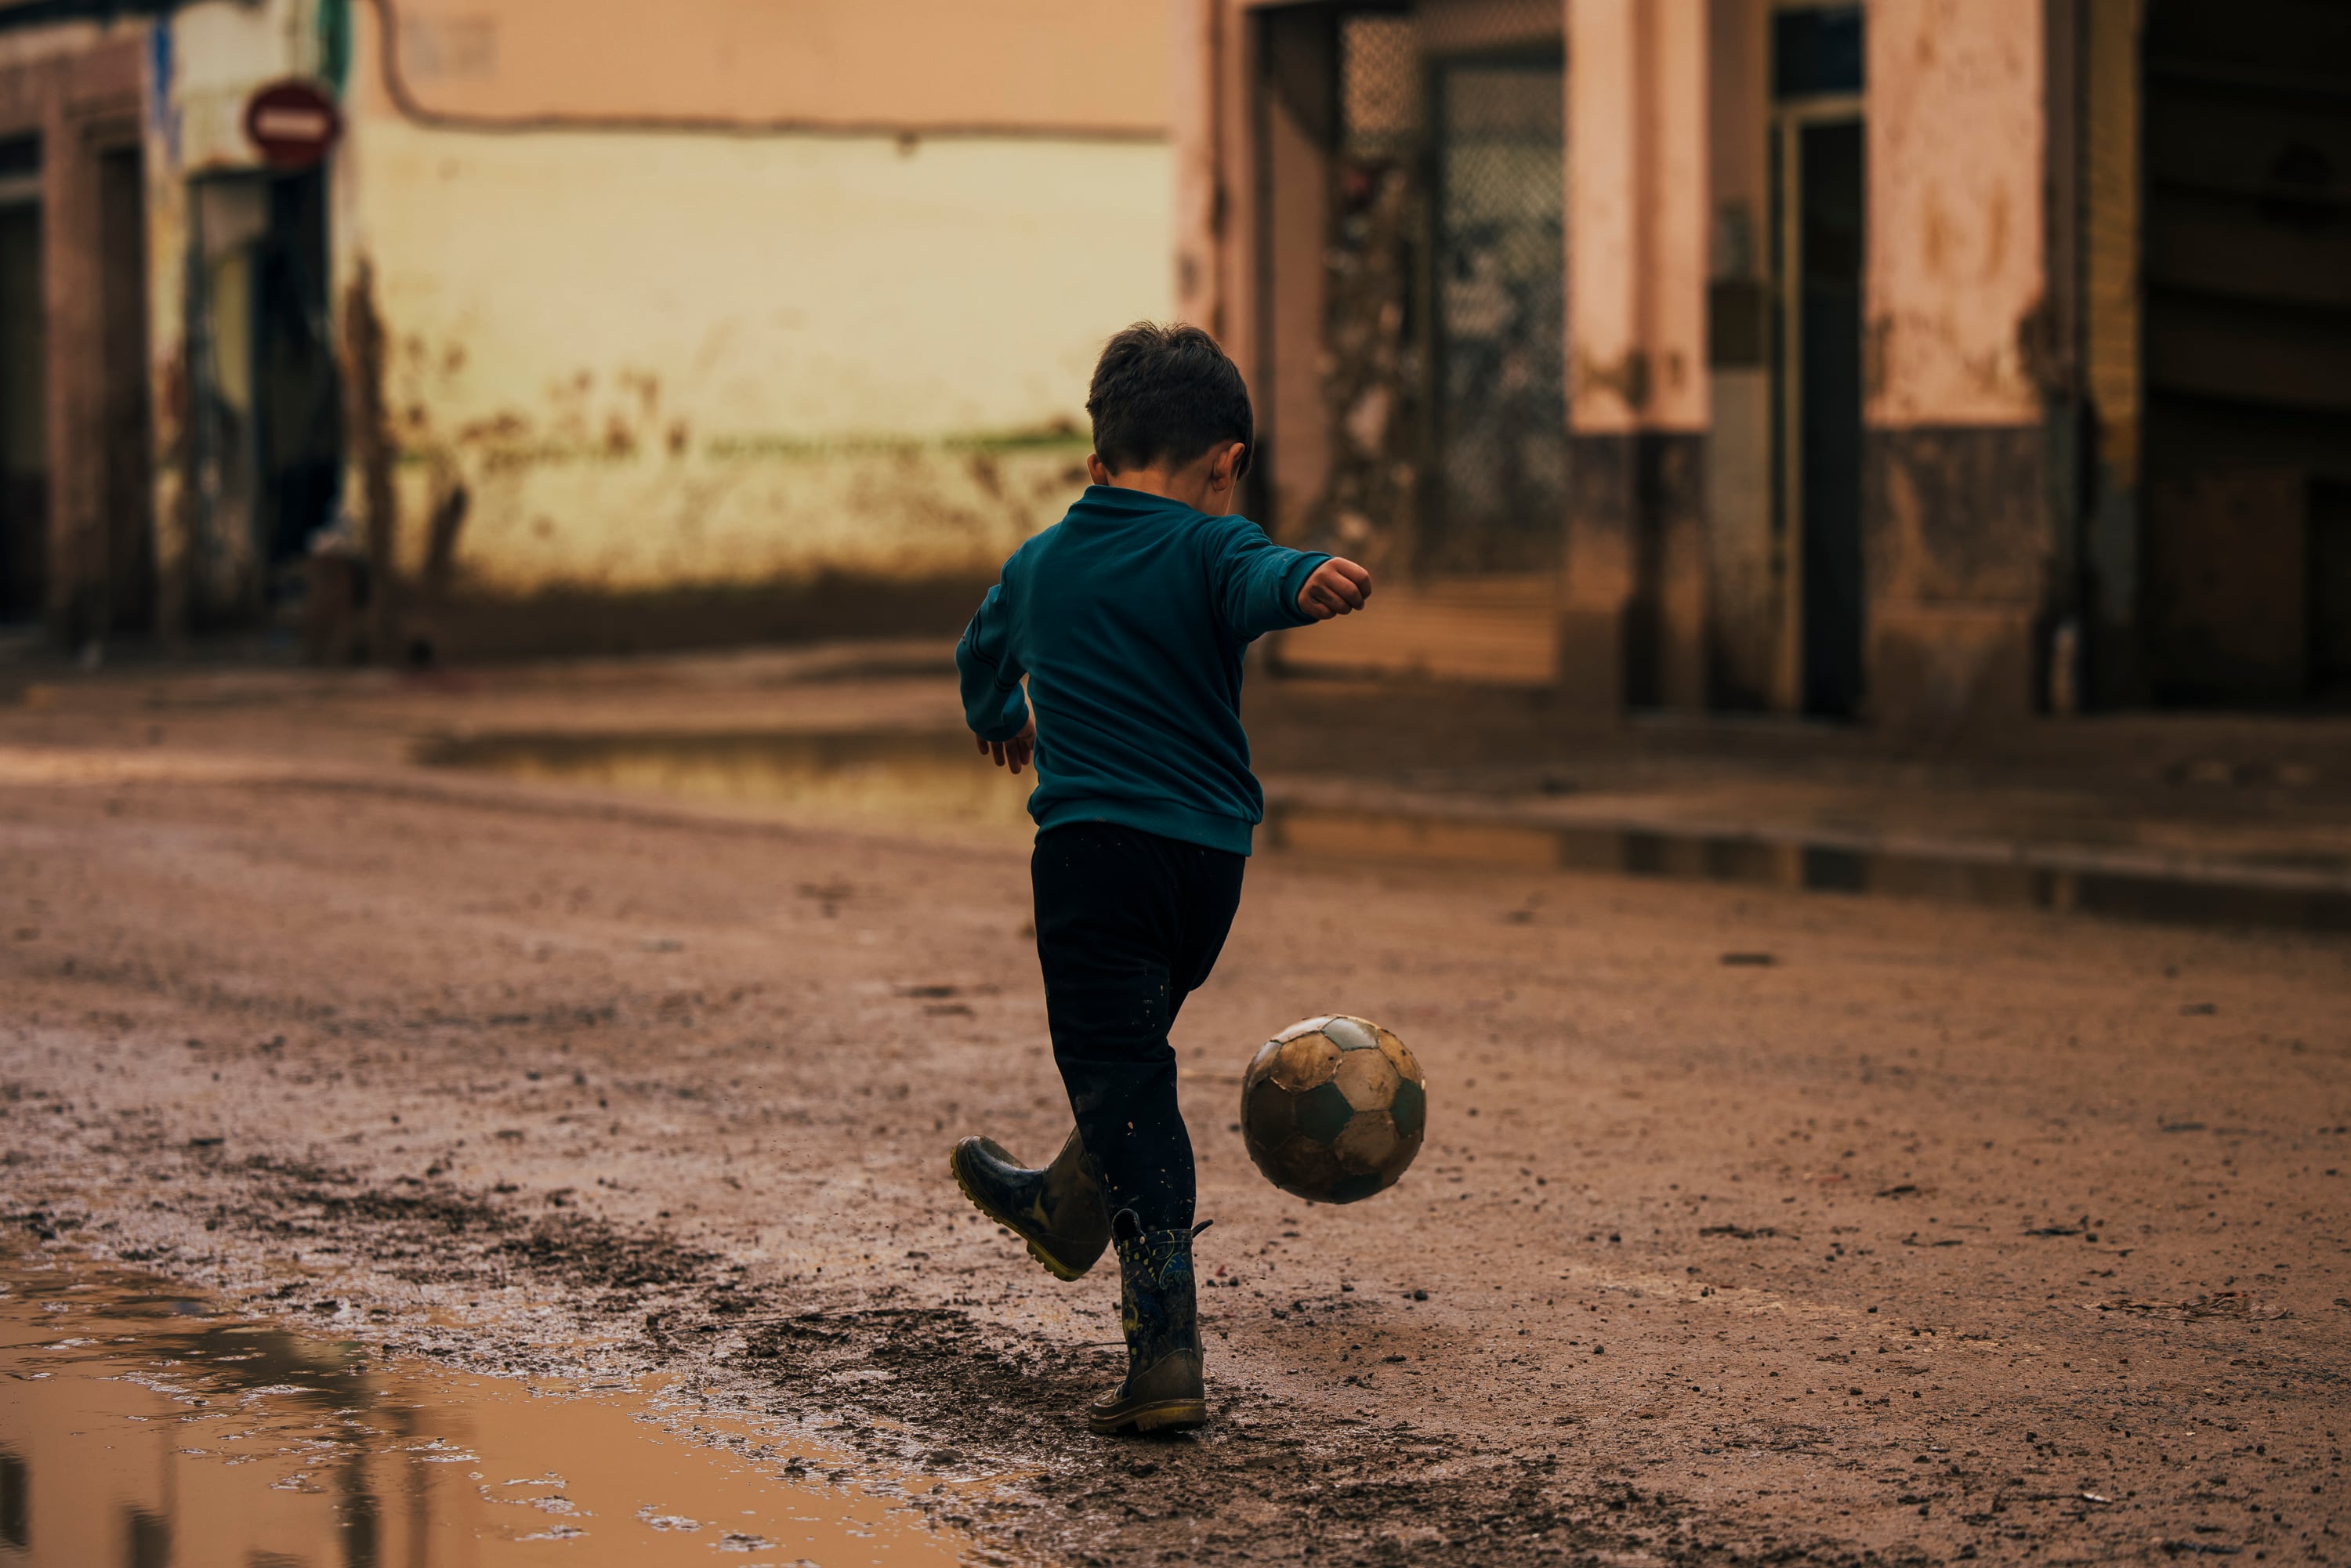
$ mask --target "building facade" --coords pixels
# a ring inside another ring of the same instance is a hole
[[[1019,539],[1060,513],[1086,449],[1082,393],[1100,340],[1128,320],[1172,313],[1167,12],[1160,0],[907,0],[747,5],[726,0],[22,0],[0,5],[0,617],[73,646],[152,631],[172,639],[294,623],[321,542],[350,558],[360,614],[324,653],[374,658],[634,646],[904,625],[942,625]],[[274,147],[256,114],[330,119],[321,149]]]
[[[2164,705],[2273,706],[2339,701],[2351,676],[2351,10],[2318,0],[1440,0],[1290,4],[1189,0],[1180,17],[1176,121],[1180,306],[1235,348],[1259,392],[1265,454],[1252,506],[1284,537],[1363,555],[1397,583],[1378,618],[1300,640],[1286,661],[1553,685],[1583,708],[1771,709],[1951,733],[2035,713]]]

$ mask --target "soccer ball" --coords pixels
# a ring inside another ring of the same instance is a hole
[[[1289,1027],[1259,1048],[1243,1076],[1241,1124],[1247,1151],[1260,1171],[1280,1188],[1311,1202],[1352,1203],[1391,1186],[1410,1165],[1422,1144],[1426,1120],[1426,1077],[1412,1053],[1396,1036],[1367,1019],[1341,1015],[1310,1019]]]

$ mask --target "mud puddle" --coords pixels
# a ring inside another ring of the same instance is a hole
[[[13,1236],[0,1243],[0,1561],[42,1568],[255,1568],[563,1564],[568,1568],[729,1563],[928,1568],[1003,1559],[925,1525],[885,1496],[836,1484],[835,1457],[803,1447],[770,1422],[690,1406],[650,1388],[565,1385],[472,1375],[235,1312],[160,1279],[48,1254]]]
[[[808,814],[863,822],[929,823],[1025,835],[1034,830],[1026,805],[1035,778],[1027,772],[1017,778],[983,761],[967,737],[918,731],[839,734],[661,736],[493,736],[436,741],[423,747],[419,759],[432,765],[478,770],[521,780],[657,793],[702,801],[779,806]]]
[[[1278,854],[1606,873],[2056,911],[2161,924],[2351,932],[2351,894],[2289,875],[2237,881],[2218,871],[2189,877],[2099,868],[2061,843],[2026,852],[1991,843],[1942,853],[1893,852],[1851,841],[1528,822],[1490,814],[1364,810],[1272,799],[1259,848]],[[878,732],[692,736],[495,736],[434,741],[419,754],[426,764],[484,771],[513,779],[784,808],[802,815],[868,825],[946,826],[1024,840],[1032,828],[1025,808],[1033,779],[984,765],[961,734]]]
[[[2351,932],[2351,895],[2316,889],[2088,870],[1986,853],[1980,857],[1904,853],[1799,840],[1595,828],[1536,826],[1276,804],[1270,809],[1260,847],[1284,852],[1658,876],[1853,895],[1874,895],[2067,913],[2158,924]]]

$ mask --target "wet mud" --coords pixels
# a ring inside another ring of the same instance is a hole
[[[475,1564],[484,1568],[556,1561],[579,1568],[709,1563],[714,1551],[750,1563],[871,1563],[885,1568],[946,1568],[985,1550],[920,1523],[895,1486],[889,1495],[830,1483],[843,1456],[809,1442],[796,1426],[614,1379],[600,1383],[472,1376],[351,1339],[336,1317],[277,1320],[233,1312],[172,1282],[0,1234],[0,1548],[31,1568],[141,1568],[171,1563]]]
[[[224,1199],[210,1207],[206,1230],[282,1260],[287,1239],[329,1236],[356,1267],[323,1295],[310,1278],[246,1292],[261,1320],[187,1301],[179,1310],[224,1316],[200,1336],[216,1351],[223,1333],[264,1335],[276,1378],[297,1362],[329,1390],[334,1407],[464,1406],[428,1375],[365,1392],[378,1354],[528,1379],[676,1379],[668,1392],[682,1410],[768,1414],[831,1448],[784,1456],[772,1474],[788,1482],[865,1480],[952,1531],[978,1531],[998,1545],[967,1545],[969,1562],[1341,1561],[1369,1563],[1656,1560],[1684,1563],[1864,1561],[1826,1542],[1755,1550],[1708,1537],[1707,1518],[1674,1498],[1563,1470],[1558,1452],[1530,1453],[1416,1429],[1412,1422],[1339,1416],[1301,1423],[1264,1392],[1218,1388],[1216,1425],[1200,1435],[1108,1444],[1087,1437],[1071,1418],[1123,1369],[1115,1343],[1039,1344],[954,1307],[837,1306],[798,1311],[741,1280],[744,1270],[661,1233],[626,1237],[590,1218],[516,1213],[496,1195],[370,1190],[349,1173],[257,1158],[207,1172]],[[27,1252],[13,1280],[19,1300],[49,1271],[65,1281],[85,1246],[129,1263],[188,1262],[183,1249],[106,1246],[120,1223],[37,1207],[0,1217],[61,1260]],[[701,1542],[758,1562],[918,1563],[935,1560],[938,1543],[909,1538],[878,1552],[842,1540],[789,1542],[772,1501],[716,1524],[756,1523]],[[491,1313],[461,1326],[396,1306],[402,1284],[520,1295],[540,1304],[529,1336],[490,1331]],[[459,1533],[490,1542],[569,1539],[580,1526],[516,1535],[462,1502],[408,1533],[450,1551]],[[410,1419],[380,1432],[340,1430],[345,1476],[371,1456],[412,1454],[432,1432]],[[336,1540],[381,1511],[373,1494],[350,1487],[319,1528]],[[631,1514],[691,1522],[714,1510],[689,1498],[637,1504]],[[525,1434],[496,1458],[553,1475],[560,1468]],[[204,1345],[147,1335],[174,1367],[204,1362]],[[319,1467],[319,1437],[287,1428],[286,1461]],[[623,1469],[637,1434],[606,1421],[597,1434]],[[726,1447],[776,1467],[778,1445],[725,1434]],[[628,1553],[646,1546],[630,1531],[621,1563],[666,1560]],[[161,1505],[143,1513],[169,1533]]]
[[[2351,1531],[2342,1454],[2351,1312],[2351,956],[2325,933],[2200,930],[1525,864],[1270,856],[1253,865],[1235,939],[1175,1036],[1200,1169],[1212,1425],[1196,1437],[1100,1442],[1081,1410],[1118,1367],[1115,1280],[1054,1282],[959,1200],[943,1162],[954,1135],[979,1130],[1040,1158],[1067,1130],[1037,992],[1024,853],[978,825],[860,822],[408,767],[409,747],[489,701],[407,691],[200,712],[141,706],[17,719],[0,783],[0,1211],[45,1248],[168,1277],[232,1309],[465,1375],[660,1385],[675,1399],[787,1425],[840,1459],[838,1486],[898,1487],[928,1519],[1017,1562],[1327,1563],[2345,1561]],[[1236,1124],[1241,1066],[1276,1029],[1336,1008],[1394,1028],[1429,1072],[1429,1142],[1399,1186],[1359,1206],[1311,1207],[1273,1190],[1249,1164]],[[498,728],[549,727],[587,699],[499,699]]]
[[[1382,810],[1319,801],[1311,786],[1293,790],[1274,782],[1259,851],[1346,862],[1387,861],[1560,869],[2039,910],[2158,924],[2351,933],[2351,878],[2338,861],[2323,867],[2250,865],[2189,877],[2116,869],[2101,852],[1987,841],[1948,845],[1942,852],[1889,851],[1850,831],[1769,834],[1552,824],[1463,798]],[[1033,779],[972,768],[973,749],[961,733],[891,731],[834,733],[482,735],[435,738],[418,748],[421,762],[521,779],[788,810],[850,824],[941,824],[1016,841],[1030,831],[1025,803]]]

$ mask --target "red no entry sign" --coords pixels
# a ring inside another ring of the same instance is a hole
[[[287,169],[305,169],[321,162],[340,131],[340,116],[334,102],[319,87],[303,80],[285,80],[257,89],[248,101],[244,115],[244,131],[270,166]]]

